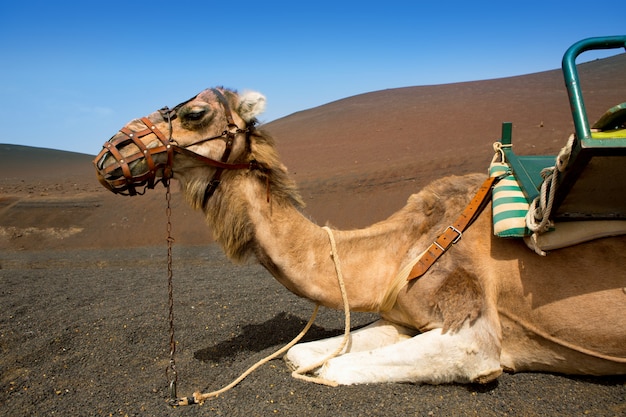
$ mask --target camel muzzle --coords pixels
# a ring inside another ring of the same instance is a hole
[[[146,189],[152,189],[160,182],[166,183],[172,176],[173,146],[171,139],[166,137],[147,117],[141,119],[146,128],[135,132],[126,127],[122,128],[119,132],[103,145],[103,148],[93,161],[99,182],[107,189],[117,194],[126,195],[143,195]],[[147,147],[141,139],[149,135],[155,135],[158,140],[156,146]],[[161,113],[170,120],[170,112],[165,108]]]

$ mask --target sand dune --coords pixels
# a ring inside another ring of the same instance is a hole
[[[262,126],[276,138],[283,160],[298,183],[308,207],[306,211],[318,223],[330,223],[339,228],[363,227],[387,216],[402,206],[409,195],[437,177],[485,170],[492,156],[491,144],[499,138],[502,121],[514,122],[514,145],[519,154],[555,154],[573,129],[567,97],[560,69],[529,75],[485,81],[384,90],[351,97],[297,113]],[[162,244],[164,237],[164,192],[162,186],[139,199],[112,195],[97,183],[91,163],[92,156],[12,145],[0,145],[0,248],[23,249],[135,246]],[[596,120],[608,108],[626,99],[626,53],[612,57],[580,65],[579,70],[590,120]],[[200,214],[189,209],[175,191],[174,204],[174,228],[179,244],[200,244],[211,240],[210,231],[197,226],[203,220]]]

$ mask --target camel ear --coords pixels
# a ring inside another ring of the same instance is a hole
[[[252,91],[241,93],[239,106],[238,111],[239,115],[247,122],[250,122],[265,110],[266,102],[265,96],[260,93]]]

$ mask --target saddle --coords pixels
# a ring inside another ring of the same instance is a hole
[[[512,124],[508,122],[502,124],[502,137],[494,146],[495,154],[489,169],[490,176],[506,176],[494,187],[492,208],[494,235],[505,238],[524,238],[527,245],[537,253],[545,255],[545,251],[557,249],[604,237],[626,234],[626,103],[622,103],[608,110],[584,136],[573,133],[557,156],[520,156],[513,153],[512,139]]]

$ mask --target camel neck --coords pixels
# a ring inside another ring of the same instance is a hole
[[[294,293],[331,308],[342,308],[342,302],[331,252],[328,234],[319,226],[313,223],[289,202],[274,197],[267,201],[265,186],[258,181],[240,181],[230,184],[214,196],[216,213],[206,213],[218,241],[231,258],[241,259],[252,254],[281,284]],[[335,231],[335,237],[344,272],[345,282],[351,308],[362,311],[373,311],[379,308],[384,292],[380,290],[389,285],[399,270],[407,252],[410,240],[398,237],[398,228],[403,226],[391,218],[369,228],[355,231]]]
[[[283,285],[295,294],[334,308],[340,308],[342,304],[333,264],[330,255],[330,245],[327,233],[320,227],[311,221],[292,205],[286,202],[272,199],[268,202],[259,191],[247,190],[248,202],[248,218],[253,226],[255,246],[254,254],[260,263]]]

